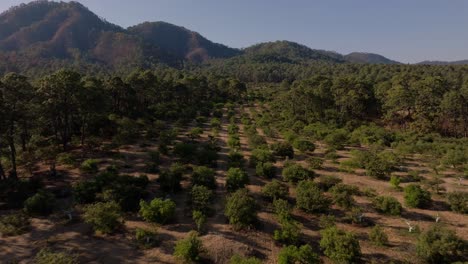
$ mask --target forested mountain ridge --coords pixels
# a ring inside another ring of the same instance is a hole
[[[348,62],[355,63],[360,63],[379,64],[400,64],[399,62],[389,59],[381,55],[377,54],[360,52],[354,52],[349,54],[344,56],[344,57]]]

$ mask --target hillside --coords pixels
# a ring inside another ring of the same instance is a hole
[[[461,60],[459,61],[424,61],[416,64],[423,65],[468,65],[468,60]]]
[[[389,59],[381,55],[377,54],[369,53],[358,52],[354,52],[344,56],[346,60],[347,61],[353,63],[377,64],[399,64],[399,62]]]

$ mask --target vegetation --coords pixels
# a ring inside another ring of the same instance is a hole
[[[62,252],[55,252],[48,249],[43,249],[39,251],[35,257],[35,263],[40,264],[48,264],[52,263],[57,264],[77,264],[79,263],[76,257],[72,255]]]
[[[53,194],[49,193],[45,191],[40,191],[33,196],[27,199],[24,203],[24,210],[27,214],[35,216],[46,216],[50,214],[53,210],[55,206],[56,200]]]
[[[121,224],[121,219],[122,215],[120,207],[117,203],[113,202],[108,202],[106,203],[100,202],[95,204],[89,205],[85,207],[83,218],[85,222],[92,225],[95,231],[98,231],[107,234],[114,232]]]
[[[200,256],[204,251],[202,242],[199,238],[197,232],[191,231],[185,239],[179,240],[176,244],[174,250],[174,256],[181,260],[181,261],[185,263],[189,263],[198,262],[202,256]]]
[[[321,231],[322,237],[320,241],[320,246],[323,251],[325,255],[337,263],[350,263],[359,262],[361,255],[361,251],[359,242],[355,236],[351,233],[341,230],[335,227],[331,227]]]
[[[278,264],[290,264],[294,263],[309,264],[315,264],[320,263],[320,258],[313,250],[310,245],[304,245],[299,247],[292,245],[282,248],[278,256]]]
[[[293,164],[288,166],[283,169],[283,177],[284,181],[290,182],[292,183],[296,183],[300,181],[312,179],[314,178],[315,174],[314,172],[304,168],[301,165],[297,164]]]
[[[372,228],[370,233],[369,236],[370,241],[374,244],[378,246],[383,246],[387,244],[388,242],[388,237],[381,226],[377,225]]]
[[[242,257],[238,255],[235,255],[230,259],[229,264],[260,264],[262,263],[260,259],[253,257]]]
[[[30,227],[30,223],[29,219],[26,214],[19,213],[15,213],[13,214],[5,215],[0,217],[0,233],[3,237],[20,235],[27,232],[28,231]]]
[[[239,168],[230,168],[227,173],[226,183],[226,187],[228,191],[232,192],[242,188],[244,188],[245,185],[249,183],[249,178],[246,172]]]
[[[451,263],[456,261],[460,261],[467,255],[463,256],[466,252],[466,243],[456,236],[455,232],[452,230],[448,230],[438,225],[436,225],[419,236],[416,246],[416,251],[418,256],[428,263]]]
[[[468,212],[468,193],[466,192],[453,192],[448,194],[448,201],[450,205],[452,211],[459,212],[457,213],[467,214]]]
[[[373,199],[373,205],[376,210],[380,212],[385,214],[397,216],[401,214],[402,210],[402,207],[400,203],[396,198],[388,196],[378,196]]]
[[[251,197],[246,189],[240,189],[230,195],[227,200],[225,210],[225,216],[229,219],[229,223],[235,227],[239,229],[251,226],[256,222],[257,218],[257,206],[254,199]]]
[[[288,186],[284,184],[277,180],[273,180],[272,182],[266,184],[262,189],[262,194],[267,198],[272,201],[279,199],[286,199],[289,193],[289,189]]]
[[[297,194],[296,203],[297,203],[297,207],[309,213],[319,212],[323,212],[328,210],[331,203],[330,199],[324,196],[324,195],[315,183],[311,181],[301,181],[298,185],[296,190]]]
[[[215,172],[214,170],[204,166],[199,166],[201,167],[195,167],[192,176],[192,185],[199,185],[204,186],[211,189],[216,189]]]
[[[162,224],[166,223],[172,219],[175,213],[176,205],[172,200],[164,200],[159,198],[155,198],[150,202],[140,201],[140,209],[139,214],[147,221]]]
[[[404,188],[404,194],[405,202],[407,206],[412,207],[423,208],[429,206],[431,202],[431,196],[429,192],[423,189],[418,185],[411,184],[413,185],[409,185]]]

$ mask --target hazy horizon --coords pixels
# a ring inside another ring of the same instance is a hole
[[[468,1],[458,0],[448,2],[429,0],[380,2],[368,0],[346,1],[313,1],[299,0],[291,3],[260,0],[253,2],[242,0],[228,3],[212,0],[199,1],[179,0],[139,0],[138,3],[122,0],[118,1],[112,0],[77,0],[96,14],[110,22],[125,27],[135,25],[145,21],[163,21],[188,28],[201,34],[212,41],[236,48],[241,48],[262,42],[280,40],[294,41],[314,49],[322,49],[347,54],[351,52],[363,52],[376,53],[404,63],[414,63],[426,60],[454,61],[468,59],[468,37],[464,28],[468,23]],[[0,2],[0,8],[3,12],[12,6],[32,1],[5,0]]]

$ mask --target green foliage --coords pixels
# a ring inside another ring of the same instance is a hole
[[[53,194],[49,193],[45,191],[40,191],[33,196],[27,199],[24,203],[24,210],[28,215],[39,216],[45,216],[49,215],[53,211],[56,204],[56,200]]]
[[[286,142],[279,142],[272,144],[270,147],[274,155],[277,156],[285,158],[287,157],[291,159],[294,158],[294,150],[291,144]]]
[[[276,172],[276,168],[273,163],[269,162],[264,162],[266,163],[257,163],[256,168],[256,175],[260,177],[267,178],[272,178],[275,176]]]
[[[99,169],[98,168],[98,163],[100,162],[94,159],[87,159],[81,164],[80,168],[82,172],[93,174],[97,173]]]
[[[198,148],[196,144],[192,143],[177,143],[174,147],[173,151],[175,156],[179,158],[182,162],[186,162],[187,163],[195,160]]]
[[[322,215],[320,218],[319,222],[319,226],[321,229],[325,229],[336,226],[336,220],[335,216],[331,215]]]
[[[273,154],[269,150],[261,149],[254,149],[251,154],[250,161],[250,165],[255,168],[258,163],[275,162],[275,159]]]
[[[232,256],[229,262],[229,264],[262,264],[262,261],[254,257],[243,257],[236,254],[237,255]]]
[[[158,181],[161,185],[161,189],[165,191],[174,192],[178,191],[181,187],[180,183],[182,179],[184,170],[186,168],[182,165],[175,163],[176,164],[172,164],[169,170],[162,171],[159,176]]]
[[[319,178],[319,186],[322,190],[327,191],[336,185],[342,183],[342,180],[339,178],[335,176],[324,175]]]
[[[298,181],[313,179],[315,175],[315,173],[314,172],[304,168],[301,165],[297,164],[293,164],[284,168],[282,174],[284,181],[295,183],[300,182]]]
[[[215,172],[214,170],[204,166],[200,166],[194,168],[192,176],[192,185],[197,185],[206,186],[207,188],[214,189],[216,188]]]
[[[356,263],[360,261],[361,251],[358,239],[351,233],[341,230],[336,227],[330,227],[320,232],[322,237],[320,241],[320,246],[326,256],[333,260],[336,263]]]
[[[48,249],[41,249],[37,254],[34,259],[36,264],[77,264],[79,263],[76,257],[63,252],[54,252]]]
[[[212,204],[213,200],[213,191],[208,188],[205,186],[196,185],[191,187],[189,202],[193,210],[202,212],[206,214],[210,211],[210,205]]]
[[[194,210],[193,212],[192,210],[192,218],[194,221],[197,227],[198,232],[201,232],[206,222],[206,214],[201,211]]]
[[[402,207],[400,203],[396,198],[389,196],[378,196],[373,199],[373,205],[376,210],[380,212],[385,214],[397,216],[401,214],[402,210]]]
[[[401,178],[398,176],[392,175],[390,179],[390,183],[392,187],[398,190],[399,190],[402,188],[399,186],[401,182]]]
[[[249,182],[249,177],[246,172],[239,168],[231,168],[227,171],[226,184],[226,189],[230,192],[232,192],[245,187]]]
[[[202,241],[198,238],[198,233],[194,231],[191,231],[186,238],[178,241],[177,242],[174,249],[174,256],[180,260],[185,263],[191,263],[200,261],[201,255],[205,250],[203,247]]]
[[[282,248],[278,256],[278,264],[316,264],[321,263],[319,256],[315,253],[310,245],[307,244],[299,247],[292,245]]]
[[[450,205],[452,211],[464,214],[468,214],[468,193],[466,192],[452,192],[447,195],[448,201]]]
[[[292,207],[287,200],[281,199],[277,199],[273,201],[274,211],[278,219],[290,219],[291,217],[291,213],[293,209]]]
[[[120,207],[117,203],[113,202],[108,202],[106,203],[101,202],[90,205],[87,205],[84,210],[83,218],[85,222],[92,225],[95,231],[98,231],[107,234],[114,232],[121,224],[120,218],[121,220],[122,215]]]
[[[459,238],[453,230],[449,230],[437,225],[435,225],[419,236],[416,248],[417,255],[427,263],[452,263],[456,261],[462,261],[466,254],[467,246],[466,242]]]
[[[314,143],[308,140],[299,138],[295,140],[294,140],[293,144],[294,148],[295,148],[302,152],[313,152],[315,149],[316,148]]]
[[[22,213],[15,213],[6,215],[0,217],[0,235],[3,237],[20,235],[27,232],[29,230],[30,226],[30,222],[28,216]]]
[[[159,198],[155,198],[150,202],[140,201],[140,209],[139,213],[143,218],[143,219],[147,221],[161,224],[165,224],[171,220],[174,216],[176,207],[176,203],[169,199],[165,200]]]
[[[262,194],[267,198],[272,201],[278,199],[282,199],[287,198],[288,194],[289,194],[289,190],[288,186],[284,184],[277,180],[273,180],[265,185],[262,189]]]
[[[277,220],[279,220],[279,224],[281,225],[280,229],[275,230],[274,233],[273,237],[275,240],[287,245],[293,245],[298,243],[300,237],[301,231],[302,226],[296,221],[288,217],[289,218],[283,217],[281,217]]]
[[[372,123],[368,125],[363,125],[354,130],[351,134],[350,138],[350,142],[358,144],[367,146],[376,144],[384,146],[390,146],[390,145],[394,138],[394,136],[383,128]]]
[[[159,240],[157,236],[157,232],[141,228],[137,228],[135,231],[135,238],[137,242],[141,247],[145,249],[149,249],[155,247],[159,244]]]
[[[388,242],[388,237],[381,226],[377,225],[376,224],[371,230],[369,234],[369,239],[374,245],[381,246],[385,246]]]
[[[229,223],[235,227],[239,229],[251,226],[256,222],[257,218],[257,206],[254,199],[251,197],[246,189],[240,189],[230,195],[227,199],[225,210],[225,216],[229,219]]]
[[[406,205],[410,207],[424,208],[430,205],[431,203],[431,194],[427,191],[423,189],[418,185],[411,184],[411,185],[406,186],[404,189],[404,197]]]
[[[323,163],[323,159],[322,159],[318,157],[311,157],[307,159],[307,163],[309,167],[309,169],[315,170],[316,169],[322,169]]]
[[[354,188],[351,188],[355,186],[352,186],[346,185],[341,183],[334,186],[329,190],[332,195],[332,197],[333,203],[344,209],[349,209],[354,206],[355,202],[353,197],[352,195],[356,192]]]
[[[309,213],[319,212],[323,212],[329,209],[331,202],[327,197],[326,198],[315,183],[311,181],[306,180],[299,183],[296,190],[297,196],[296,201],[297,207]]]
[[[240,168],[243,167],[244,163],[244,159],[243,154],[237,151],[230,151],[228,155],[228,159],[229,159],[228,163],[228,167],[236,167]]]
[[[326,136],[324,140],[327,145],[331,148],[339,150],[343,149],[348,140],[348,132],[343,129],[339,129],[332,132]]]

